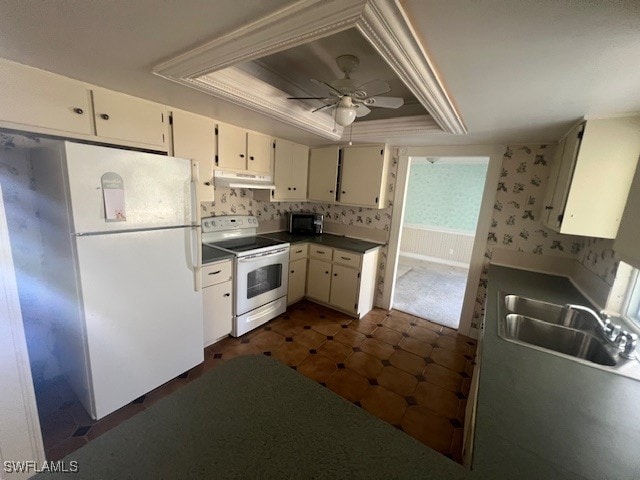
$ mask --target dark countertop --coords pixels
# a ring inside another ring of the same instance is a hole
[[[233,258],[235,254],[222,250],[203,244],[202,247],[202,263],[203,265],[214,262]]]
[[[640,382],[578,362],[507,341],[498,336],[498,292],[511,293],[559,304],[571,303],[590,304],[566,278],[491,265],[489,273],[485,320],[481,344],[481,361],[473,470],[485,476],[496,478],[538,479],[543,478],[582,479],[640,479],[640,412],[637,407],[640,397]]]
[[[292,244],[307,242],[324,245],[330,247],[363,254],[369,251],[383,246],[383,244],[342,236],[325,233],[313,235],[305,235],[291,234],[285,231],[280,232],[262,233],[258,235],[288,242]]]

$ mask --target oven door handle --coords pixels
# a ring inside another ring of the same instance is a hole
[[[274,250],[262,253],[261,253],[245,256],[238,258],[238,262],[244,263],[252,260],[257,258],[261,258],[265,257],[278,255],[288,251],[288,248],[281,248],[283,249]]]

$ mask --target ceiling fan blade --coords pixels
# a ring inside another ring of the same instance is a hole
[[[364,99],[363,103],[368,106],[372,107],[376,107],[389,108],[396,109],[404,105],[404,99],[400,97],[370,97],[365,99]]]
[[[312,113],[314,113],[321,110],[331,107],[332,107],[336,104],[326,104],[328,105],[324,105],[313,110],[312,109]]]
[[[388,83],[380,80],[372,80],[361,85],[357,87],[356,91],[362,91],[366,94],[360,98],[375,96],[390,92],[391,88]]]
[[[369,108],[362,104],[357,104],[356,106],[355,104],[356,110],[356,117],[362,117],[370,113],[371,111]]]
[[[331,100],[331,98],[329,97],[287,97],[287,99],[307,100],[326,100],[324,101]]]
[[[329,88],[332,93],[340,97],[342,96],[342,93],[338,90],[329,84],[329,83],[311,78],[310,81],[318,85],[321,85],[326,87]]]

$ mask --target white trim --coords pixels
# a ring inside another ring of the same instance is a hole
[[[457,235],[473,237],[475,234],[475,232],[471,232],[445,228],[443,227],[434,227],[418,224],[404,223],[402,228],[411,228],[419,230],[431,231],[435,232],[455,234]]]
[[[489,160],[485,157],[462,157],[458,158],[436,157],[412,157],[411,160],[412,164],[432,164],[436,163],[441,164],[445,163],[448,164],[487,164]]]
[[[468,269],[469,265],[468,263],[452,261],[436,257],[400,251],[399,257],[403,257],[410,258],[422,261],[457,267]]]
[[[258,20],[153,67],[153,73],[164,78],[199,89],[245,107],[256,110],[285,123],[327,137],[326,122],[327,115],[315,115],[312,119],[302,116],[302,124],[297,111],[284,96],[268,99],[256,99],[255,93],[263,82],[258,81],[237,85],[234,79],[220,73],[223,69],[285,50],[352,28],[357,29],[389,65],[429,113],[444,132],[455,134],[467,133],[466,127],[410,23],[399,0],[301,0]],[[216,80],[205,83],[202,79],[205,75]],[[284,110],[290,113],[287,117],[281,115]],[[377,124],[369,126],[378,129]]]
[[[0,366],[0,421],[0,468],[4,466],[4,461],[19,461],[32,460],[41,465],[45,458],[33,386],[18,294],[6,220],[1,187],[0,188]],[[16,474],[10,478],[28,478],[33,472],[29,474]]]
[[[442,131],[433,118],[428,115],[416,115],[382,120],[356,121],[351,127],[342,129],[342,140],[346,141],[350,139],[360,141],[370,140],[373,141],[378,141],[382,138],[390,138],[395,136],[416,135],[420,135],[434,133],[442,133]]]
[[[406,195],[410,157],[489,157],[489,164],[487,170],[473,247],[469,272],[460,320],[459,332],[466,335],[470,333],[478,287],[485,253],[487,245],[487,237],[493,214],[493,209],[502,162],[504,147],[499,145],[472,145],[470,146],[444,146],[412,147],[400,148],[400,153],[394,201],[394,209],[391,222],[387,262],[385,273],[384,288],[381,301],[383,308],[391,309],[393,305],[393,294],[395,286],[395,276],[400,248],[400,234],[402,226]]]

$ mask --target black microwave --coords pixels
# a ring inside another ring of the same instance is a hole
[[[302,212],[295,213],[291,212],[289,215],[289,232],[293,234],[319,234],[323,232],[323,215],[321,214]]]

